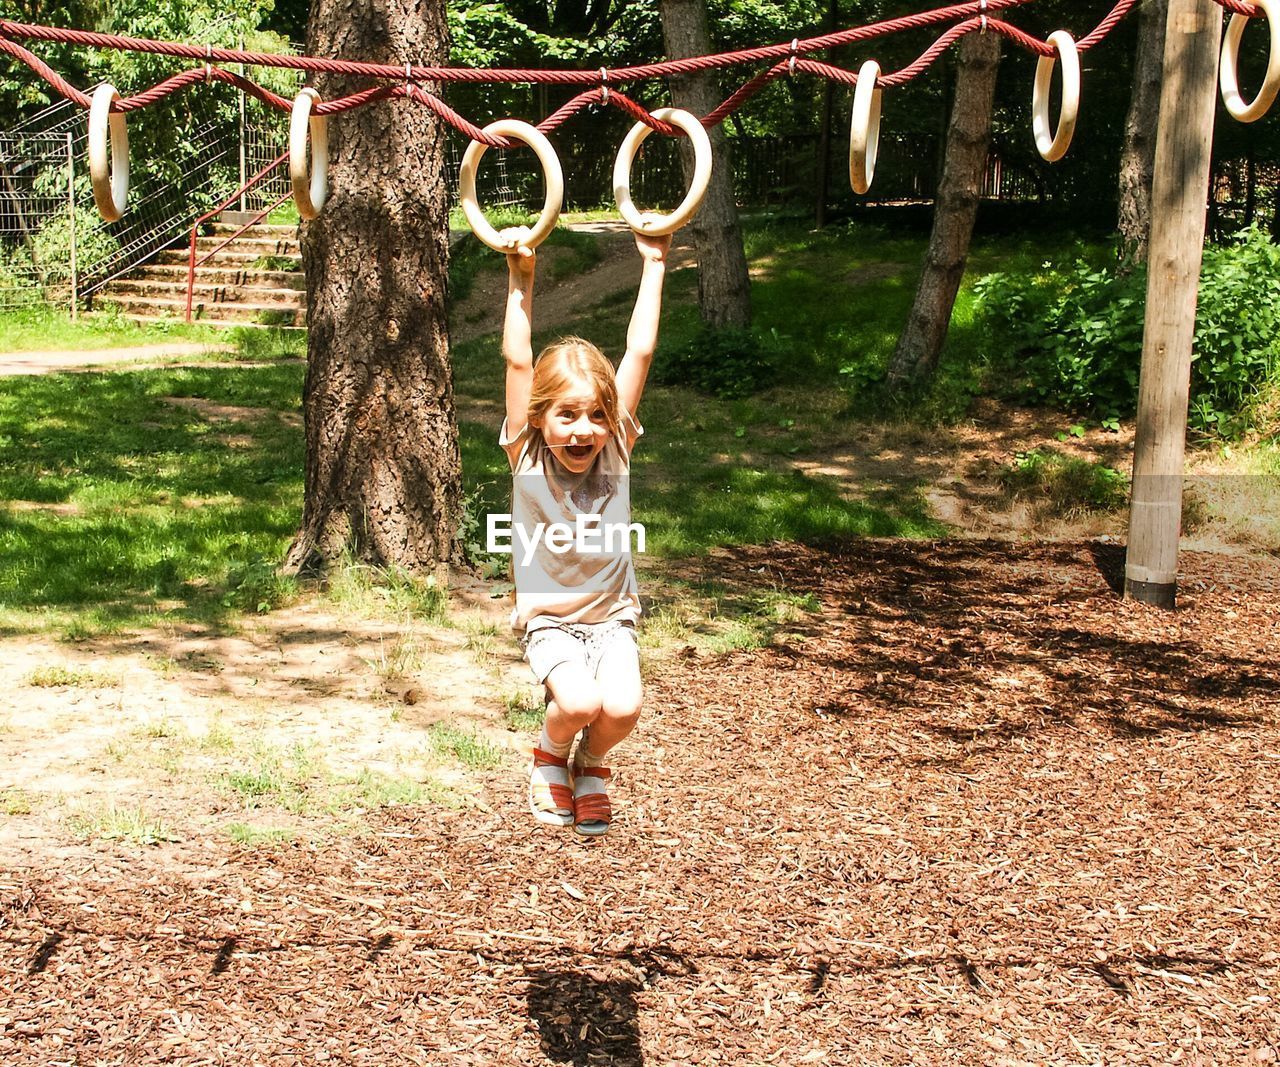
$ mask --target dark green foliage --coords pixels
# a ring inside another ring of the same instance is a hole
[[[979,315],[987,331],[997,368],[1008,372],[1015,395],[1110,422],[1135,412],[1142,345],[1147,278],[1144,270],[1122,275],[1115,267],[1096,267],[1080,260],[1070,269],[1029,275],[991,274],[976,285]],[[1192,361],[1190,427],[1202,433],[1234,438],[1251,428],[1253,403],[1280,363],[1280,250],[1258,229],[1251,229],[1235,243],[1205,250]]]
[[[773,384],[778,378],[778,363],[773,346],[761,340],[757,332],[749,329],[718,329],[703,325],[686,345],[663,353],[654,361],[654,379],[662,384],[687,386],[725,400],[749,396]]]

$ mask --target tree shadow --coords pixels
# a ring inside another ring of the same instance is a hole
[[[528,1001],[529,1014],[538,1029],[543,1052],[550,1061],[584,1067],[605,1063],[618,1067],[639,1067],[644,1061],[640,1046],[635,995],[641,986],[635,979],[611,979],[595,975],[589,970],[534,970],[529,972]]]

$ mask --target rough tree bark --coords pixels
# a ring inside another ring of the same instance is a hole
[[[320,217],[302,226],[302,252],[308,287],[309,330],[308,361],[303,400],[306,445],[305,498],[302,525],[286,558],[287,569],[315,570],[347,551],[366,561],[418,571],[462,559],[458,538],[461,493],[460,466],[446,319],[448,232],[442,124],[425,108],[399,99],[345,112],[329,120],[331,196]],[[443,64],[446,58],[447,35],[444,0],[313,0],[307,30],[307,54],[388,63]],[[317,77],[316,87],[325,100],[364,86],[348,77]]]
[[[935,205],[933,226],[921,278],[909,317],[890,363],[887,380],[893,389],[928,378],[937,366],[967,259],[988,155],[996,74],[1001,52],[1001,39],[996,33],[972,33],[963,38],[959,50],[954,100],[946,140],[945,163]]]
[[[745,327],[750,324],[751,314],[749,280],[739,220],[733,193],[730,145],[721,127],[710,130],[714,166],[709,188],[700,210],[688,226],[698,259],[699,305],[703,321],[716,328]],[[711,53],[705,0],[661,0],[660,8],[665,44],[669,58],[687,58]],[[713,71],[676,76],[670,81],[674,104],[699,116],[707,114],[722,102]],[[682,143],[680,155],[686,184],[692,175],[692,152]]]
[[[1169,0],[1142,0],[1130,101],[1126,120],[1119,174],[1119,208],[1118,221],[1121,261],[1126,267],[1146,262],[1150,226],[1151,192],[1163,65],[1164,38]]]

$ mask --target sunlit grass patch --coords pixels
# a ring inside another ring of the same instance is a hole
[[[503,760],[503,753],[501,749],[487,740],[475,730],[459,728],[445,723],[433,723],[427,730],[428,747],[438,756],[455,760],[472,769],[492,769],[500,766]]]
[[[546,709],[542,698],[529,691],[520,690],[508,693],[504,698],[504,716],[508,729],[519,732],[535,732],[540,730],[545,718]]]
[[[119,675],[79,668],[54,665],[35,669],[27,675],[24,681],[28,686],[48,688],[59,687],[96,689],[103,688],[117,688],[123,683]]]
[[[0,313],[0,351],[14,352],[48,350],[67,351],[139,346],[177,342],[198,342],[221,343],[226,339],[217,329],[205,325],[189,324],[175,320],[160,327],[136,323],[118,314],[101,314],[72,321],[67,309],[40,304],[31,307]]]
[[[1128,478],[1119,471],[1100,462],[1064,455],[1050,448],[1037,448],[1017,455],[1012,463],[999,472],[1001,483],[1012,498],[1027,500],[1041,516],[1071,518],[1090,513],[1114,511],[1124,506],[1128,498]]]
[[[0,790],[0,814],[11,816],[32,814],[33,806],[33,798],[31,794],[19,787],[6,787]]]
[[[302,812],[314,806],[317,787],[324,785],[324,771],[310,747],[298,741],[287,751],[261,743],[257,744],[252,759],[220,775],[220,782],[224,789],[238,796],[246,807],[256,807],[267,801],[277,804],[292,812]]]
[[[323,591],[326,600],[337,607],[369,617],[384,617],[388,612],[427,622],[442,622],[446,618],[448,606],[447,593],[433,575],[416,576],[400,568],[375,567],[348,556],[334,564],[325,575]]]
[[[247,848],[269,847],[290,842],[298,836],[295,830],[279,828],[257,827],[241,822],[232,822],[223,829],[225,833],[232,843]]]
[[[113,803],[99,810],[85,809],[74,812],[67,817],[67,826],[77,835],[86,838],[123,841],[134,845],[153,845],[180,839],[160,819],[149,814],[140,806],[118,806]]]
[[[365,768],[354,778],[335,782],[330,793],[329,803],[337,810],[375,810],[393,806],[430,804],[434,806],[448,802],[451,794],[446,787],[432,780],[420,781],[407,777],[389,775],[382,772]]]

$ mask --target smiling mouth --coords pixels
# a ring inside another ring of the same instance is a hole
[[[581,445],[571,444],[566,446],[565,451],[570,455],[576,458],[585,458],[591,454],[592,450],[592,445]]]

